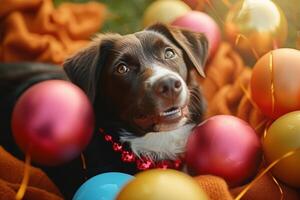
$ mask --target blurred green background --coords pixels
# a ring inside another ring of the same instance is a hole
[[[95,0],[106,4],[109,10],[110,14],[104,25],[100,31],[103,32],[117,32],[123,34],[131,33],[142,29],[142,20],[143,14],[148,5],[155,0]],[[298,31],[300,31],[300,0],[272,0],[278,5],[282,8],[288,20],[289,30],[289,34],[287,42],[285,47],[296,47],[296,40]],[[222,0],[211,0],[215,9],[217,12],[214,11],[210,6],[206,5],[205,12],[209,13],[221,26],[221,24],[218,19],[218,16],[223,19],[228,11],[228,9],[225,5]],[[67,2],[84,3],[90,0],[54,0],[55,5],[58,6],[60,3]],[[239,0],[229,0],[229,2],[234,3]]]
[[[117,32],[122,34],[131,33],[142,29],[142,17],[144,12],[146,8],[153,0],[93,0],[99,2],[106,4],[110,13],[101,30],[101,32]],[[54,0],[55,5],[57,6],[61,3],[65,2],[84,3],[91,0]]]

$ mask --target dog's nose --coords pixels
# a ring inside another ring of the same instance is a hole
[[[154,87],[156,94],[162,97],[172,99],[170,98],[174,98],[178,96],[182,90],[182,86],[181,82],[178,78],[174,77],[167,76],[167,77],[160,78],[156,83]]]

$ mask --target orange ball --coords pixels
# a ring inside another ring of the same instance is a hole
[[[252,73],[251,82],[251,86],[252,98],[257,105],[263,113],[273,119],[275,119],[289,112],[293,111],[300,110],[300,51],[298,50],[286,48],[282,48],[270,52],[261,57],[255,65]]]

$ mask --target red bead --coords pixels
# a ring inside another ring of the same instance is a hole
[[[111,135],[105,134],[104,129],[100,128],[99,131],[104,134],[104,138],[107,142],[111,142],[112,143],[112,147],[114,151],[122,153],[121,154],[121,158],[123,162],[127,162],[128,163],[132,162],[136,162],[137,169],[141,170],[145,170],[153,168],[169,169],[177,169],[181,168],[182,164],[182,160],[179,159],[174,161],[168,160],[164,160],[160,161],[156,164],[155,162],[150,159],[146,157],[142,157],[141,159],[136,159],[136,157],[133,152],[123,150],[123,146],[122,145],[118,143],[113,141],[113,139]]]
[[[113,144],[113,150],[117,152],[121,151],[122,149],[122,145],[115,142]]]
[[[178,160],[175,160],[173,164],[174,164],[174,169],[178,169],[181,168],[182,164],[182,162],[179,158]]]
[[[156,167],[155,166],[154,162],[152,160],[145,158],[141,159],[139,159],[136,161],[137,167],[139,170],[146,170],[152,168]]]
[[[106,141],[111,142],[112,142],[112,136],[108,135],[105,135],[104,138]]]
[[[135,161],[135,157],[133,153],[132,152],[124,151],[123,150],[121,158],[123,162],[134,162]]]
[[[165,160],[158,162],[156,166],[157,168],[164,169],[172,168],[172,162]]]

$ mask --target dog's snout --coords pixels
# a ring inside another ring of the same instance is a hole
[[[164,98],[173,98],[178,96],[182,90],[182,85],[181,81],[177,78],[172,76],[167,76],[162,78],[157,81],[154,87],[154,89],[157,95]]]

